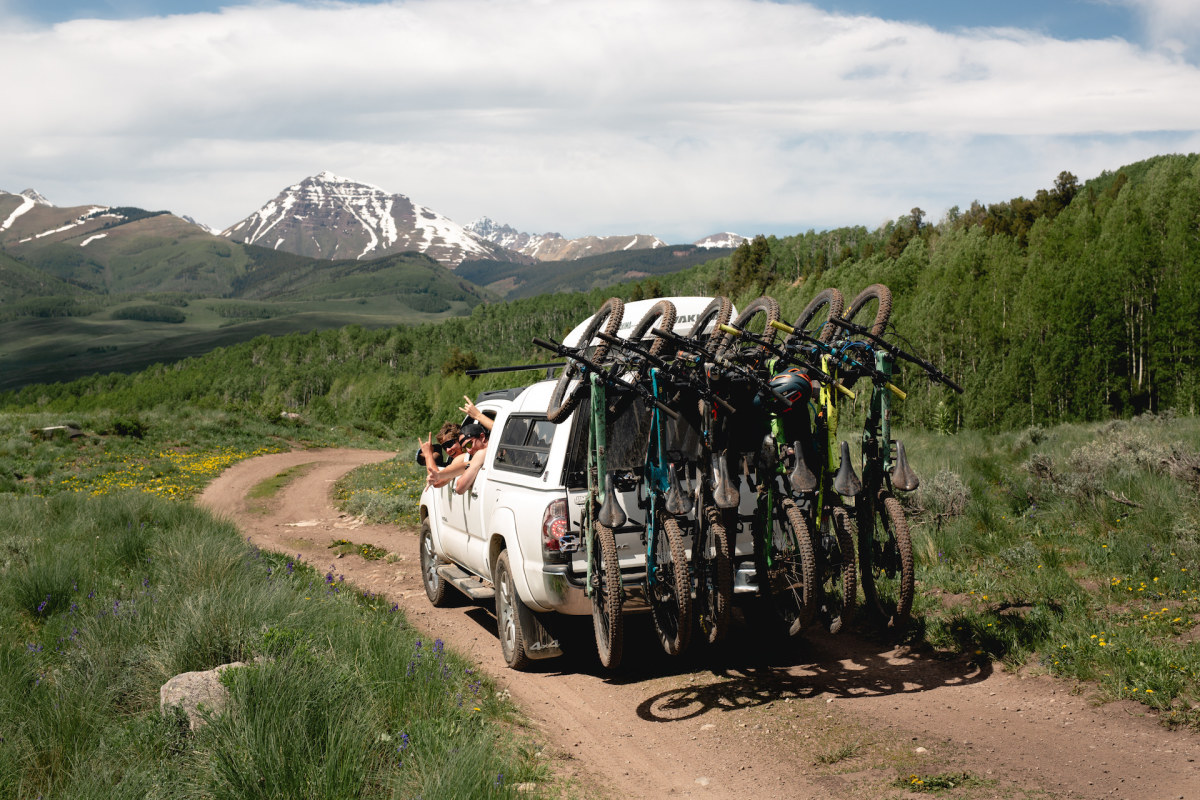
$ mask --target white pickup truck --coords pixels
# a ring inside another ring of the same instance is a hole
[[[560,424],[550,423],[545,416],[556,381],[546,380],[527,387],[481,393],[475,404],[495,420],[483,466],[470,491],[457,495],[453,482],[441,488],[426,487],[420,499],[422,576],[427,596],[436,607],[448,603],[452,586],[476,602],[494,599],[501,647],[508,666],[517,669],[528,667],[530,661],[562,654],[559,644],[538,617],[544,614],[591,615],[592,602],[584,593],[585,557],[581,547],[581,516],[587,493],[585,467],[588,418],[585,405]],[[637,531],[617,534],[618,556],[624,574],[644,569],[645,545]],[[702,297],[668,297],[678,309],[674,332],[684,336],[712,298]],[[657,300],[627,303],[618,335],[625,335]],[[737,570],[735,592],[754,592],[752,566]],[[641,512],[634,491],[619,496],[634,528]],[[739,556],[753,553],[749,533],[742,533],[736,547]],[[586,320],[563,341],[574,347],[586,325]],[[632,592],[624,605],[627,611],[646,607]]]

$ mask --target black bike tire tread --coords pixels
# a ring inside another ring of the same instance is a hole
[[[911,536],[900,501],[889,492],[883,490],[880,494],[880,500],[885,511],[891,519],[897,541],[901,564],[900,571],[900,588],[896,610],[888,626],[902,631],[910,621],[912,605],[915,593],[915,565],[911,541]]]
[[[857,568],[855,555],[854,528],[853,518],[841,507],[831,510],[831,523],[842,556],[841,583],[842,601],[837,618],[831,618],[829,628],[830,634],[835,634],[845,629],[852,617],[857,603]],[[837,519],[844,519],[844,525],[838,526]]]
[[[844,295],[838,289],[831,287],[820,291],[806,306],[792,327],[796,330],[796,334],[788,335],[788,343],[798,334],[807,331],[809,325],[817,313],[823,306],[828,305],[829,309],[826,322],[824,322],[818,335],[814,337],[823,343],[830,343],[838,330],[836,326],[829,322],[827,318],[841,317],[845,307]]]
[[[888,628],[903,629],[909,621],[915,588],[914,560],[912,552],[910,532],[899,501],[888,490],[881,490],[869,514],[859,514],[858,551],[861,584],[866,605],[878,613]],[[875,534],[874,529],[878,522],[877,518],[881,513],[888,516],[899,555],[900,583],[898,595],[893,606],[890,602],[885,604],[878,594],[872,560]]]
[[[784,508],[790,523],[794,529],[801,559],[801,565],[805,586],[804,604],[798,616],[799,626],[793,625],[789,633],[794,636],[804,628],[809,626],[815,618],[819,605],[819,595],[816,584],[816,568],[811,536],[802,512],[789,500],[785,500]]]
[[[695,340],[707,351],[714,353],[724,338],[725,334],[719,330],[719,325],[727,324],[732,316],[732,304],[728,297],[722,296],[715,296],[697,318],[686,338]],[[703,330],[711,319],[715,323],[712,330],[709,334],[704,334]]]
[[[678,613],[677,617],[676,632],[666,631],[660,621],[660,615],[651,596],[652,615],[657,633],[664,650],[669,655],[680,655],[686,650],[690,640],[692,624],[691,593],[690,578],[688,572],[686,553],[682,532],[676,520],[671,517],[663,517],[660,522],[670,550],[672,565],[673,593]]]
[[[663,299],[657,302],[646,312],[630,332],[628,340],[636,343],[645,337],[654,326],[667,331],[673,331],[677,317],[677,309],[671,301]],[[658,356],[666,345],[666,340],[659,337],[653,337],[653,341],[648,349],[651,355]]]
[[[710,531],[712,535],[715,554],[716,581],[715,610],[714,618],[707,637],[709,644],[718,644],[728,633],[733,596],[733,574],[729,548],[728,534],[717,509],[711,507],[708,511]]]
[[[773,344],[778,330],[768,323],[780,320],[780,308],[778,303],[772,296],[762,295],[751,302],[741,311],[731,324],[735,327],[744,329],[757,315],[762,314],[765,318],[763,338],[767,344]],[[737,350],[738,337],[733,334],[726,334],[723,339],[718,349],[718,358],[728,356],[731,351]],[[753,349],[756,357],[761,357],[768,352],[761,344],[756,344]]]
[[[578,405],[590,387],[581,380],[572,390],[570,386],[576,374],[581,372],[577,363],[569,360],[567,365],[560,374],[551,396],[547,411],[547,419],[552,423],[557,424],[565,421]],[[624,302],[618,298],[611,297],[603,303],[594,316],[593,324],[583,331],[578,346],[585,347],[596,337],[596,332],[602,329],[610,336],[615,336],[623,317]],[[607,351],[608,344],[602,341],[592,354],[592,360],[601,362]]]
[[[808,525],[798,508],[789,500],[783,503],[783,511],[796,535],[801,581],[804,587],[804,593],[798,606],[789,598],[783,601],[775,595],[766,561],[765,538],[756,531],[755,538],[755,560],[760,592],[770,612],[785,628],[789,636],[794,636],[811,623],[819,609],[819,593],[815,587],[816,578],[815,557]]]
[[[603,608],[598,607],[595,598],[595,591],[593,598],[593,624],[598,654],[601,664],[610,670],[619,667],[623,651],[623,616],[621,607],[622,595],[620,570],[614,534],[611,530],[597,522],[594,526],[594,546],[603,572],[601,585],[596,590],[603,593]],[[602,633],[602,623],[607,626],[606,632]]]
[[[874,299],[878,299],[878,304],[875,317],[868,329],[873,336],[882,336],[891,315],[893,304],[891,291],[884,284],[872,284],[864,289],[852,300],[844,317],[848,321],[852,321],[867,303]]]

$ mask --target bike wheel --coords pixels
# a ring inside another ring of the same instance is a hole
[[[727,531],[718,508],[710,507],[704,509],[697,522],[697,533],[693,548],[693,561],[695,565],[696,581],[695,611],[699,627],[709,644],[717,644],[728,632],[733,590],[732,564],[729,551]]]
[[[604,667],[612,669],[619,665],[623,649],[623,628],[621,576],[613,530],[594,522],[594,538],[591,558],[592,582],[593,624],[599,659]]]
[[[855,526],[849,514],[843,507],[834,507],[824,523],[832,541],[822,536],[824,574],[822,576],[822,591],[820,616],[830,633],[839,633],[851,620],[856,603],[857,585],[854,541],[856,534]]]
[[[909,621],[915,589],[915,574],[910,533],[900,502],[887,490],[881,490],[873,502],[863,502],[858,513],[858,551],[860,577],[867,608],[879,614],[888,628],[903,629]]]
[[[669,300],[660,300],[651,307],[635,325],[628,336],[628,341],[636,343],[646,337],[652,328],[657,327],[669,332],[673,332],[677,316],[676,306]],[[657,356],[666,345],[666,341],[658,337],[652,337],[653,340],[648,349],[651,354]]]
[[[732,303],[726,296],[716,296],[699,315],[686,337],[697,342],[710,353],[715,353],[724,338],[725,334],[719,330],[719,325],[728,323],[732,315]],[[706,333],[705,329],[711,326],[711,330]]]
[[[565,420],[579,403],[589,387],[585,381],[581,380],[584,372],[578,362],[568,359],[567,364],[560,374],[551,397],[547,411],[547,420],[556,424]],[[593,345],[597,332],[602,330],[609,335],[615,335],[623,316],[624,304],[622,300],[614,297],[606,301],[592,318],[576,346],[582,349]],[[591,355],[592,361],[602,361],[609,346],[606,342],[601,341],[595,345]]]
[[[767,344],[773,344],[777,331],[769,322],[780,320],[780,311],[778,303],[774,298],[765,295],[757,298],[743,309],[731,324],[735,327],[761,335]],[[718,357],[731,355],[742,350],[739,345],[739,338],[732,334],[726,334],[718,351]],[[768,351],[760,344],[755,343],[745,349],[746,355],[752,360],[756,360],[766,355]]]
[[[685,650],[690,640],[692,620],[691,601],[691,585],[682,533],[676,520],[668,516],[660,516],[655,532],[655,557],[654,584],[650,585],[650,573],[647,571],[647,593],[655,627],[664,650],[670,655],[678,655]]]
[[[783,626],[790,636],[794,636],[813,621],[818,609],[815,560],[809,528],[801,513],[790,500],[785,500],[777,510],[781,512],[775,521],[769,548],[766,542],[765,532],[755,532],[755,554],[759,589],[771,613]]]
[[[813,337],[824,343],[831,343],[838,328],[828,321],[831,318],[841,317],[845,304],[844,296],[837,288],[827,288],[818,293],[806,306],[794,324],[795,333],[788,336],[788,342],[802,333]],[[814,327],[813,322],[818,319],[822,322],[819,328]]]
[[[862,290],[851,302],[844,317],[848,321],[853,321],[873,301],[877,301],[875,316],[869,327],[870,334],[881,337],[889,321],[892,310],[892,296],[890,290],[884,284],[873,284]]]

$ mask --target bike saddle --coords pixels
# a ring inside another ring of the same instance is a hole
[[[799,441],[794,441],[793,448],[796,466],[789,475],[789,482],[794,492],[808,492],[816,489],[817,481],[815,474],[809,469],[804,458]]]
[[[674,516],[683,516],[691,512],[693,504],[691,496],[684,490],[674,463],[668,463],[668,490],[665,497],[665,511]]]
[[[851,464],[848,442],[842,441],[840,445],[840,466],[834,478],[833,487],[841,496],[852,497],[858,494],[862,489],[862,484]]]
[[[917,489],[920,483],[919,478],[909,465],[903,443],[897,441],[897,460],[891,472],[892,484],[895,489],[902,491],[912,491]]]
[[[740,493],[729,472],[727,460],[724,453],[715,453],[712,457],[712,468],[714,501],[719,508],[725,509],[736,508],[740,503]]]
[[[596,518],[598,522],[613,531],[625,524],[627,520],[627,516],[621,507],[616,495],[616,481],[614,471],[608,471],[605,482],[606,487],[604,500]]]

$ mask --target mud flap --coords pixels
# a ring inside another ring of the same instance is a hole
[[[543,624],[539,616],[523,602],[518,599],[515,605],[525,643],[525,650],[528,657],[534,660],[550,658],[563,655],[559,641],[553,637]]]

